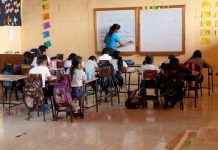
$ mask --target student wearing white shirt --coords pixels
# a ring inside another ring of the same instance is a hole
[[[109,61],[113,58],[108,54],[110,54],[110,50],[108,48],[104,48],[102,51],[102,56],[99,57],[97,61],[98,62],[101,60],[107,60]]]
[[[52,81],[52,77],[49,71],[47,64],[47,59],[46,55],[40,55],[42,56],[38,56],[37,59],[37,66],[33,68],[29,71],[29,74],[41,74],[42,78],[42,85],[44,96],[47,97],[51,96],[53,92],[53,87],[50,87],[50,86],[47,88],[45,88],[45,81],[48,80],[46,81],[50,82]]]
[[[72,59],[75,58],[76,54],[75,53],[71,53],[67,59],[64,63],[64,68],[67,69],[71,67],[72,65]]]
[[[121,55],[120,57],[120,52],[118,51],[114,51],[112,54],[112,60],[111,58],[110,62],[113,66],[115,71],[123,72],[122,71],[124,70],[122,69],[127,69],[128,67],[128,66],[124,60],[123,62]]]
[[[69,70],[68,72],[71,76],[71,80],[72,96],[73,98],[77,98],[79,99],[80,107],[82,106],[83,106],[83,98],[84,94],[82,90],[83,82],[87,80],[86,74],[85,73],[82,68],[82,57],[78,56],[76,56],[72,61],[72,66]],[[80,109],[79,108],[79,107],[75,108],[79,111],[80,110],[80,114],[81,115],[83,115],[81,109]]]
[[[44,45],[40,45],[39,48],[39,52],[37,52],[36,56],[35,56],[31,65],[35,67],[37,66],[37,57],[40,55],[46,55],[47,59],[47,63],[50,64],[50,58],[48,55],[47,57],[48,47]]]
[[[160,70],[157,66],[153,65],[154,60],[153,56],[146,56],[142,66],[141,65],[140,71],[143,75],[144,70],[156,70],[159,74]]]
[[[122,87],[124,82],[123,83],[123,78],[121,74],[121,73],[127,69],[128,67],[128,66],[124,60],[123,62],[121,55],[120,57],[120,52],[118,51],[114,51],[112,54],[113,59],[110,60],[110,63],[113,65],[115,73],[115,83],[119,85],[121,87]]]
[[[85,64],[85,68],[86,72],[91,71],[92,77],[95,77],[95,72],[97,68],[98,70],[98,66],[96,61],[97,61],[96,57],[94,56],[90,56],[88,60]]]

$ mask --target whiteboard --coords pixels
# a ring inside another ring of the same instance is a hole
[[[122,42],[134,41],[133,42],[135,43],[121,48],[116,49],[122,52],[135,52],[136,50],[136,17],[135,19],[136,11],[134,10],[96,10],[95,14],[96,32],[96,44],[97,52],[101,52],[104,47],[105,49],[105,46],[104,39],[107,32],[109,32],[110,27],[114,24],[116,23],[120,25],[121,27],[118,33],[118,34],[120,37]]]
[[[169,52],[182,53],[184,49],[183,32],[183,8],[163,8],[165,9],[155,10],[141,10],[140,13],[140,52]]]

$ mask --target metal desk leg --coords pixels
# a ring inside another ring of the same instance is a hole
[[[98,112],[98,92],[97,94],[98,90],[98,88],[97,79],[95,83],[96,85],[95,92],[96,106],[96,112]]]
[[[3,104],[3,109],[5,106],[5,95],[3,94],[5,94],[4,90],[4,86],[2,81],[2,92]]]
[[[129,80],[128,87],[128,91],[130,91],[130,83],[131,85],[130,81],[131,83],[130,78],[130,74],[132,73],[129,73]]]
[[[12,82],[10,82],[10,86],[9,91],[10,95],[9,96],[9,114],[10,116],[11,103],[12,91]]]

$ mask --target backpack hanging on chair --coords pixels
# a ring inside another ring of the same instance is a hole
[[[27,108],[31,109],[40,108],[42,106],[43,102],[44,96],[42,88],[42,84],[41,75],[30,74],[30,76],[29,74],[26,80],[25,78],[24,95],[24,102]]]
[[[58,105],[60,107],[71,107],[72,105],[72,98],[71,91],[70,80],[68,75],[60,74],[59,74],[57,78],[57,80],[54,85],[54,96],[56,105]]]

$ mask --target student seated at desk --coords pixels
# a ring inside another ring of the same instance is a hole
[[[140,69],[140,71],[143,75],[144,70],[156,70],[159,74],[160,70],[157,66],[153,65],[154,60],[153,56],[146,56],[144,62],[143,60],[143,64]]]
[[[66,70],[72,66],[72,59],[74,59],[76,55],[75,53],[71,53],[68,57],[66,61],[65,59],[64,66],[64,67]]]
[[[204,78],[202,74],[201,73],[201,69],[204,68],[210,68],[211,66],[203,59],[202,58],[202,54],[200,50],[196,50],[193,54],[191,58],[187,60],[184,64],[186,67],[191,67],[192,71],[198,71],[200,72],[199,77],[199,79],[198,79],[200,83],[202,83]],[[196,64],[198,68],[195,68],[188,65],[191,64]]]
[[[83,82],[87,80],[86,74],[85,73],[82,68],[82,57],[78,56],[76,56],[72,61],[72,67],[67,70],[67,74],[70,74],[71,78],[72,97],[75,98],[79,99],[79,103],[81,104],[76,103],[78,104],[74,104],[75,109],[78,111],[79,111],[81,106],[83,106],[83,100],[84,94],[82,90]],[[78,106],[76,107],[75,105],[76,105]],[[81,115],[81,110],[80,113]]]
[[[52,81],[52,77],[49,71],[47,64],[48,63],[47,60],[47,56],[45,55],[40,55],[42,56],[38,56],[37,59],[37,66],[33,68],[29,71],[29,74],[41,74],[42,78],[42,84],[43,92],[45,97],[51,97],[53,94],[53,86],[45,86],[45,82],[47,81],[50,82]]]
[[[48,47],[44,45],[40,45],[39,47],[39,51],[36,51],[35,56],[31,65],[35,67],[36,65],[37,67],[37,57],[41,55],[45,55],[47,58],[47,63],[50,64],[50,58],[48,55],[47,57]]]
[[[96,77],[95,76],[96,72],[95,74],[96,70],[98,70],[97,59],[95,56],[90,56],[88,60],[85,64],[85,68],[86,72],[91,71],[92,77]]]
[[[23,56],[24,57],[22,61],[18,64],[17,64],[14,74],[17,75],[21,75],[22,73],[22,65],[31,65],[31,64],[33,60],[32,54],[31,53],[27,51],[27,52],[24,53]]]
[[[102,56],[100,56],[97,60],[98,63],[100,60],[106,60],[110,61],[112,58],[110,55],[110,49],[106,48],[105,47],[102,51]]]
[[[123,85],[123,78],[121,74],[121,73],[126,71],[128,67],[128,66],[125,61],[123,61],[119,51],[114,51],[112,54],[112,60],[111,58],[110,63],[113,65],[114,69],[115,77],[115,81],[121,88]]]

